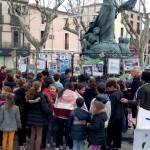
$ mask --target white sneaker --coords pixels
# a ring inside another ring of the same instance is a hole
[[[50,144],[48,142],[47,147],[50,148]]]

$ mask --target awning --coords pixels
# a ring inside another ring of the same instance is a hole
[[[20,56],[25,57],[30,55],[30,50],[16,50],[17,54],[17,56]],[[11,54],[10,53],[14,50],[12,49],[0,49],[0,56],[10,56]]]

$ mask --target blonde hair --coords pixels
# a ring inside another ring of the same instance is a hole
[[[12,110],[12,108],[15,103],[15,94],[13,93],[8,93],[6,97],[6,99],[8,103],[8,104],[5,108],[5,110],[9,110],[8,111]]]

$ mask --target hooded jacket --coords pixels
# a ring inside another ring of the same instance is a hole
[[[98,145],[102,145],[102,144],[106,138],[105,131],[105,121],[107,121],[107,116],[106,111],[107,109],[105,108],[101,110],[100,109],[99,113],[94,115],[92,119],[91,124],[88,126],[87,127],[88,131],[90,132],[88,136],[87,141],[90,143],[88,144]]]
[[[107,94],[102,95],[104,96],[97,95],[96,98],[95,98],[92,100],[90,108],[90,111],[93,115],[92,110],[92,105],[95,100],[102,102],[105,106],[107,110],[106,112],[107,116],[107,121],[105,123],[105,128],[107,128],[108,124],[111,114],[111,105],[110,100]]]
[[[10,87],[12,89],[16,87],[16,82],[13,80],[8,80],[7,83],[6,81],[4,85]]]
[[[77,108],[73,111],[72,111],[68,119],[67,128],[68,133],[70,134],[70,138],[74,140],[80,141],[84,141],[86,139],[87,135],[87,123],[90,123],[91,119],[90,114],[89,112],[81,108]]]
[[[90,109],[90,105],[92,100],[97,96],[97,93],[95,89],[88,88],[90,89],[86,89],[83,95],[84,101],[85,99],[85,104],[86,104],[88,111]]]
[[[61,82],[64,87],[66,83],[69,82],[70,77],[63,73],[63,74],[60,75],[60,84]]]
[[[8,102],[4,102],[6,103],[2,106],[1,105],[0,111],[0,115],[1,113],[0,118],[0,131],[5,131],[9,132],[13,131],[17,131],[19,127],[20,128],[21,127],[21,123],[19,110],[18,106],[14,105],[12,106],[12,110],[8,111],[9,110],[5,110],[5,108],[8,104]]]
[[[69,116],[71,111],[74,110],[75,106],[76,108],[76,102],[77,96],[75,92],[71,90],[68,89],[64,91],[62,96],[61,97],[57,97],[54,105],[54,111],[55,115],[59,118],[68,119]]]

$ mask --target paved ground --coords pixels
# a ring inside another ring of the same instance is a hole
[[[123,134],[123,138],[122,147],[120,150],[132,150],[132,147],[134,147],[130,144],[129,144],[128,140],[132,139],[133,135],[133,130],[129,130],[127,133]],[[15,137],[14,146],[14,150],[19,150],[18,146],[18,142],[17,137]],[[30,143],[28,140],[27,144],[28,146],[27,150],[30,150]],[[54,148],[52,147],[48,150],[54,150]],[[90,150],[90,148],[88,149],[86,148],[87,146],[86,147],[85,145],[85,150]],[[87,143],[85,144],[87,145]],[[65,150],[65,146],[64,149]]]

